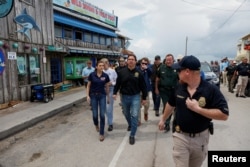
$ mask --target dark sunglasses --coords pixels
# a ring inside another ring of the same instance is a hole
[[[147,65],[148,65],[148,63],[142,63],[140,64]]]

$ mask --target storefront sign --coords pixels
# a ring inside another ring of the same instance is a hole
[[[13,6],[13,1],[15,0],[0,0],[0,18],[7,16],[11,10]]]
[[[16,60],[17,59],[16,52],[8,52],[8,59],[12,60]]]
[[[5,56],[1,48],[0,51],[0,74],[1,76],[5,68]]]
[[[118,19],[115,15],[105,11],[89,3],[84,0],[64,0],[66,1],[58,0],[53,0],[53,4],[67,8],[78,12],[87,16],[89,16],[95,19],[105,23],[114,27],[117,27],[117,23]]]

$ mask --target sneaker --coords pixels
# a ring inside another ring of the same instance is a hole
[[[131,131],[131,126],[128,126],[127,131]]]
[[[135,137],[131,136],[129,138],[129,142],[132,146],[135,142]]]
[[[113,125],[109,125],[108,130],[108,131],[112,131],[113,129]]]
[[[99,132],[99,126],[95,126],[97,132]]]
[[[238,97],[238,93],[236,93],[236,97]]]
[[[102,135],[100,135],[99,139],[101,142],[104,141],[104,136]]]
[[[246,96],[242,95],[239,97],[246,98]]]

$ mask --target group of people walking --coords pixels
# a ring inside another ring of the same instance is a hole
[[[120,66],[114,70],[109,67],[109,62],[106,58],[98,61],[95,71],[88,74],[87,78],[83,68],[83,76],[87,82],[87,101],[91,104],[93,116],[93,122],[97,131],[99,132],[99,140],[104,141],[105,114],[106,112],[108,123],[108,131],[113,131],[113,100],[116,100],[118,93],[120,95],[122,111],[128,124],[127,129],[130,133],[129,142],[131,145],[135,144],[135,138],[138,126],[141,122],[141,106],[143,106],[144,120],[148,121],[149,99],[149,92],[152,92],[152,96],[154,104],[153,108],[156,116],[161,115],[159,110],[161,99],[163,104],[162,116],[158,125],[160,130],[170,131],[170,123],[171,115],[174,115],[173,125],[174,147],[174,160],[177,166],[201,166],[202,163],[206,156],[209,134],[212,128],[211,123],[212,119],[225,120],[228,118],[229,111],[227,103],[220,90],[215,86],[200,78],[200,61],[194,56],[185,56],[176,63],[172,54],[167,54],[163,62],[161,62],[161,56],[155,56],[154,64],[150,66],[148,58],[143,58],[138,62],[136,55],[128,55],[125,66],[123,57],[119,59]],[[100,124],[98,118],[98,109],[99,111]]]
[[[248,63],[248,59],[245,57],[242,58],[240,63],[236,64],[238,63],[234,60],[228,60],[227,56],[226,58],[222,59],[220,65],[217,60],[216,62],[211,61],[211,65],[212,69],[221,79],[223,85],[228,87],[228,91],[232,93],[234,93],[234,89],[236,88],[236,92],[235,96],[238,97],[246,98],[246,94],[245,94],[247,86],[249,81],[250,75],[250,64]]]

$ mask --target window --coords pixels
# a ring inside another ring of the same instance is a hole
[[[107,38],[106,41],[106,45],[111,45],[111,38]]]
[[[40,67],[40,62],[39,55],[17,55],[17,63],[18,77],[18,81],[19,85],[23,85],[40,83],[41,82]]]
[[[117,41],[117,45],[115,46],[122,47],[122,43],[121,39],[118,38]]]
[[[100,44],[105,45],[105,38],[106,37],[102,36],[100,38]]]
[[[65,28],[64,31],[64,38],[67,38],[72,39],[73,35],[72,37],[72,29],[69,29]]]
[[[58,25],[55,25],[55,37],[62,37],[62,27]]]
[[[78,31],[76,31],[75,34],[75,39],[78,40],[82,40],[82,32]]]
[[[99,36],[96,34],[94,34],[93,37],[93,43],[99,44]]]
[[[84,35],[84,41],[87,42],[92,42],[91,37],[91,33],[85,32]]]

